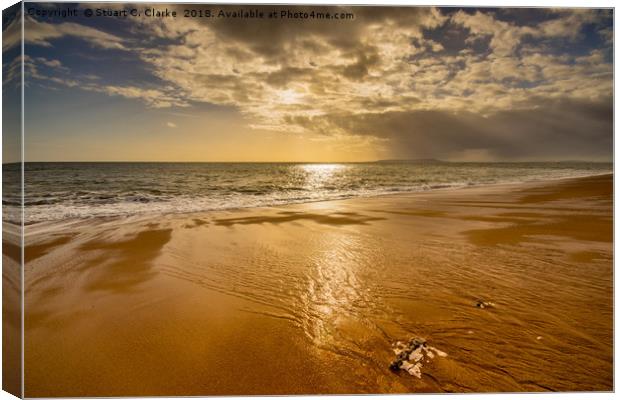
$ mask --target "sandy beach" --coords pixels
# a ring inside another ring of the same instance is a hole
[[[612,175],[522,184],[489,186],[252,209],[128,218],[101,218],[26,226],[25,379],[26,397],[93,396],[464,392],[613,390],[613,272]],[[395,358],[396,342],[422,337],[439,352],[422,359],[419,378],[402,370],[396,373],[387,368]]]
[[[21,356],[22,338],[21,331],[22,327],[21,301],[21,227],[4,222],[2,227],[3,231],[2,256],[2,332],[3,336],[2,361],[2,375],[3,389],[18,396],[21,392]]]

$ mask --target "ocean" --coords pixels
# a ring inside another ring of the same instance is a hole
[[[308,163],[64,163],[25,163],[25,224],[81,218],[166,213],[180,213],[278,205],[441,189],[502,183],[512,183],[612,173],[613,163],[564,162],[550,163],[459,163],[407,162],[386,162],[322,164]],[[10,182],[18,182],[18,164],[3,165],[5,188],[3,203],[5,209],[19,205],[19,191]],[[15,213],[4,211],[5,218],[15,220]]]

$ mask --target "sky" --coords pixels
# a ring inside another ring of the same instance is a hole
[[[84,17],[83,9],[146,9],[150,4],[58,4],[26,3],[26,7],[40,12],[77,7],[79,17],[25,16],[25,156],[27,161],[307,161],[324,162],[424,158],[464,161],[612,160],[613,134],[613,10],[578,9],[379,7],[247,6],[191,5],[193,9],[228,11],[258,9],[266,14],[280,10],[354,13],[353,20],[184,18],[183,11],[189,6],[156,4],[156,9],[178,10],[178,18],[114,17]],[[3,53],[12,55],[19,44],[19,19],[3,22]],[[15,88],[19,82],[19,57],[4,58],[5,87]]]

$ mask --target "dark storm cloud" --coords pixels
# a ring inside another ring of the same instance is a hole
[[[549,100],[539,99],[540,107],[526,109],[501,111],[486,117],[479,113],[426,110],[354,115],[334,115],[312,118],[301,118],[291,122],[311,127],[330,127],[335,126],[348,132],[388,139],[394,154],[407,158],[434,158],[460,159],[469,151],[484,151],[489,158],[499,160],[523,160],[608,159],[612,148],[613,126],[613,108],[610,101],[590,102],[575,100]]]

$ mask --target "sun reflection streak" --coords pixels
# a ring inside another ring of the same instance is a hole
[[[346,168],[346,166],[342,164],[303,164],[301,167],[306,176],[305,177],[306,183],[305,185],[307,189],[320,189],[329,185],[332,180]]]
[[[347,234],[336,234],[325,238],[325,247],[314,259],[314,266],[306,290],[304,301],[308,318],[304,322],[304,329],[316,345],[322,348],[331,348],[335,346],[342,340],[339,325],[342,319],[346,319],[353,316],[356,303],[360,301],[360,290],[357,275],[358,264],[355,254],[351,249],[356,248],[356,242]]]
[[[341,169],[345,167],[345,165],[341,164],[305,164],[301,166],[305,170],[309,172],[328,172]]]

